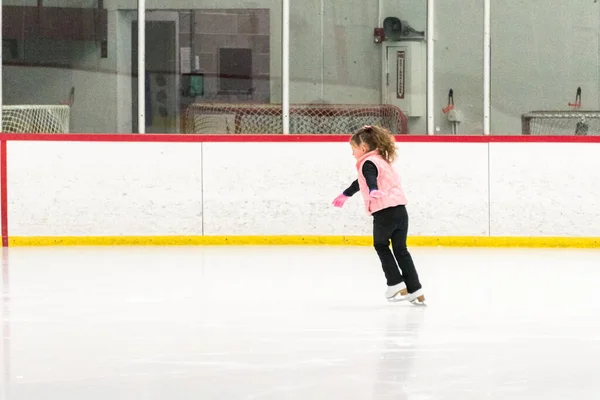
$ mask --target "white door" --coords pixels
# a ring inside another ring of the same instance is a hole
[[[383,100],[389,104],[395,105],[403,111],[405,115],[412,117],[421,117],[425,116],[426,110],[426,41],[405,41],[391,44],[387,46],[384,53],[386,58],[384,62],[385,70],[383,94]]]

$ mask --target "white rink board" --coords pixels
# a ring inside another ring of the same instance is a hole
[[[356,194],[342,209],[334,208],[331,201],[356,178],[355,160],[347,143],[299,142],[267,143],[232,142],[222,143],[8,141],[8,220],[10,236],[121,236],[214,235],[371,235],[372,220],[365,212],[360,194]],[[421,236],[545,236],[600,237],[600,161],[597,157],[600,143],[489,143],[398,142],[399,156],[397,164],[409,202],[409,234]]]
[[[9,235],[14,236],[55,236],[202,235],[201,143],[158,143],[58,142],[8,141],[7,146]]]
[[[350,147],[347,143],[205,143],[203,151],[204,173],[204,231],[206,235],[362,235],[370,233],[370,221],[359,201],[348,201],[344,209],[333,208],[331,201],[356,179],[356,171]]]
[[[600,144],[594,143],[490,143],[490,154],[491,232],[491,236],[549,236],[600,237]]]
[[[365,212],[361,196],[357,193],[341,210],[331,206],[332,199],[350,185],[357,175],[354,159],[348,143],[205,143],[203,151],[204,175],[204,233],[208,235],[371,235],[373,222]],[[399,143],[399,159],[396,165],[402,177],[409,203],[410,235],[455,235],[475,236],[488,234],[487,143]]]
[[[400,171],[405,192],[408,198],[409,226],[409,234],[423,236],[487,236],[489,232],[488,161],[488,143],[398,143],[399,154],[397,164]]]

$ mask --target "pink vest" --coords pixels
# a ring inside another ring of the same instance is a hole
[[[364,200],[367,213],[370,215],[375,212],[383,209],[400,205],[407,205],[407,200],[405,194],[401,186],[401,181],[397,172],[392,165],[382,158],[376,150],[367,153],[357,161],[356,165],[358,172],[358,179],[360,190]],[[384,193],[383,197],[378,199],[372,198],[369,194],[369,189],[365,178],[362,172],[363,165],[366,161],[370,161],[374,163],[378,171],[377,183],[378,189]]]

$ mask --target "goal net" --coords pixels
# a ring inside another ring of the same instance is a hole
[[[291,134],[348,134],[365,125],[379,125],[388,129],[394,134],[408,134],[408,128],[407,117],[398,107],[390,105],[341,105],[319,104],[290,104],[289,126]],[[199,134],[283,134],[282,104],[225,104],[193,103],[186,110],[184,120],[184,132]]]
[[[571,135],[600,135],[600,111],[583,111],[573,110],[571,111],[534,111],[522,115],[522,134],[527,135],[562,135],[566,136]]]
[[[66,105],[4,105],[2,108],[2,132],[9,133],[69,133],[70,106]]]

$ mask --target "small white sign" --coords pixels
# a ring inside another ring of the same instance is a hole
[[[181,47],[180,50],[180,73],[183,74],[187,74],[191,73],[191,48],[189,47]]]
[[[405,99],[405,67],[406,51],[397,51],[397,99]]]

